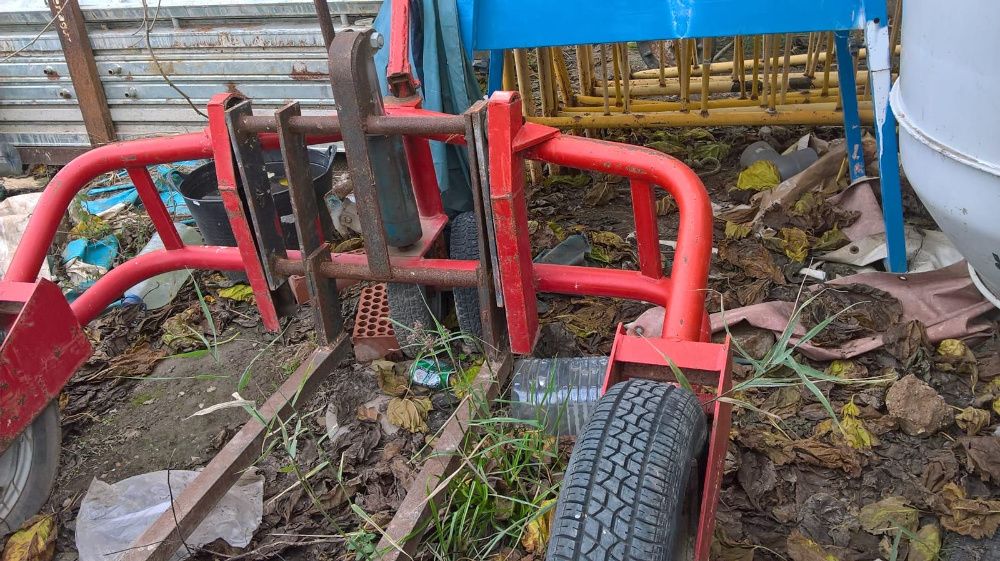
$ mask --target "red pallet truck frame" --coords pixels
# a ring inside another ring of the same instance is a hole
[[[202,269],[246,272],[265,326],[275,331],[286,305],[288,276],[305,275],[320,347],[261,408],[266,419],[286,415],[295,399],[304,399],[349,351],[349,338],[343,329],[335,279],[406,282],[443,288],[476,287],[480,296],[485,340],[494,357],[531,353],[538,333],[537,292],[643,300],[666,308],[661,338],[631,337],[619,326],[610,357],[605,388],[632,377],[676,383],[670,362],[685,371],[711,419],[694,558],[707,561],[730,426],[730,406],[714,398],[729,390],[730,344],[710,344],[704,296],[711,255],[712,215],[708,196],[697,175],[677,159],[649,149],[565,135],[553,128],[525,123],[517,93],[499,92],[459,116],[422,111],[406,69],[390,76],[395,95],[382,101],[371,72],[371,53],[381,45],[375,33],[338,34],[330,48],[330,72],[338,107],[336,115],[302,116],[293,102],[269,116],[254,115],[250,101],[233,94],[217,94],[208,105],[209,125],[198,133],[121,142],[94,149],[62,168],[47,186],[0,286],[0,327],[5,335],[0,352],[0,452],[8,448],[53,401],[93,350],[82,329],[138,281],[175,269]],[[533,263],[529,242],[525,185],[525,159],[625,177],[630,180],[639,266],[637,271]],[[55,284],[37,276],[69,203],[95,176],[125,168],[166,247],[118,265],[70,304]],[[125,559],[166,560],[259,453],[267,428],[252,420],[235,436],[175,501],[175,506],[141,536]],[[238,247],[187,246],[181,241],[146,169],[149,165],[213,157],[221,193]],[[446,222],[430,155],[429,140],[467,145],[471,162],[481,259],[456,260],[440,257],[440,241]],[[313,192],[306,159],[307,144],[344,140],[364,234],[365,254],[331,253],[329,217]],[[378,137],[401,138],[423,233],[419,242],[399,250],[387,245],[367,141]],[[297,251],[285,250],[259,155],[262,148],[282,149],[301,248]],[[664,276],[655,211],[654,186],[661,186],[676,199],[681,218],[670,276]]]

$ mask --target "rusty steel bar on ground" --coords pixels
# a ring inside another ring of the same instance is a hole
[[[464,136],[465,127],[462,115],[448,116],[428,116],[401,115],[397,116],[370,116],[366,122],[366,133],[376,135],[432,135],[451,134]],[[319,116],[299,116],[291,118],[289,124],[293,132],[301,134],[320,135],[340,134],[341,130],[339,118],[336,114]],[[248,116],[240,120],[240,129],[247,132],[264,133],[277,133],[277,123],[273,116]]]
[[[183,491],[174,498],[172,509],[166,511],[133,542],[134,546],[123,553],[123,561],[167,561],[182,546],[184,541],[210,512],[212,508],[239,478],[243,470],[252,465],[259,456],[268,432],[273,429],[272,423],[286,422],[295,412],[295,402],[303,403],[310,398],[318,386],[347,354],[350,342],[348,334],[342,332],[332,345],[318,348],[282,385],[259,410],[261,417],[268,421],[267,426],[255,419],[248,421],[242,428]]]

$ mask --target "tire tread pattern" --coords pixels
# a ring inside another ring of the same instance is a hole
[[[563,482],[556,509],[546,561],[590,560],[641,561],[672,561],[680,514],[687,489],[691,463],[701,452],[707,433],[705,417],[698,399],[689,392],[671,385],[646,380],[634,379],[616,385],[602,398],[582,435],[577,440]]]

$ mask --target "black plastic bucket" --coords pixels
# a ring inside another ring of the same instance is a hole
[[[178,188],[203,236],[206,245],[237,246],[219,191],[214,162],[209,162],[197,168],[184,178]],[[277,212],[281,220],[284,241],[287,249],[298,249],[298,242],[287,185],[282,184],[285,174],[280,151],[263,151],[265,167],[271,182],[271,190]],[[309,149],[308,154],[314,187],[319,195],[325,195],[332,187],[332,166],[336,149],[332,146],[327,150]]]

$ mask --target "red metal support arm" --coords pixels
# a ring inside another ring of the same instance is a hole
[[[163,138],[142,139],[105,145],[85,153],[63,168],[53,177],[40,198],[5,274],[3,280],[17,282],[34,282],[60,223],[73,199],[88,182],[101,174],[124,168],[133,168],[176,161],[212,157],[210,137],[206,131]],[[162,202],[157,201],[162,208]]]
[[[679,160],[648,148],[618,144],[572,136],[562,135],[527,149],[526,156],[560,165],[628,177],[633,180],[633,194],[639,186],[652,190],[652,185],[660,185],[672,195],[677,203],[681,219],[679,224],[677,244],[670,276],[673,289],[667,298],[663,337],[694,341],[700,340],[704,309],[704,294],[710,266],[712,237],[712,212],[709,198],[698,176]],[[636,210],[637,235],[640,245],[640,257],[651,252],[650,248],[654,243],[659,256],[658,240],[655,235],[655,216]]]

